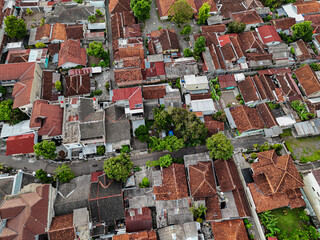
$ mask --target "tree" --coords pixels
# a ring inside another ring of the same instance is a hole
[[[150,138],[150,142],[149,146],[151,149],[151,151],[160,151],[167,150],[171,152],[174,151],[176,151],[184,147],[184,143],[183,139],[179,139],[175,136],[168,136],[162,139],[157,138],[153,136]]]
[[[150,182],[147,177],[145,177],[143,178],[141,183],[139,183],[139,187],[141,188],[145,188],[150,186]]]
[[[42,48],[46,47],[46,44],[45,44],[41,42],[37,42],[35,45],[36,48]]]
[[[0,93],[3,95],[1,96],[6,95],[7,91],[7,88],[3,86],[0,86]]]
[[[306,104],[298,100],[291,102],[291,106],[297,113],[302,121],[308,120],[314,117],[315,115],[311,113],[308,112],[306,108]]]
[[[311,26],[311,21],[303,21],[305,22],[298,23],[293,25],[291,28],[293,32],[293,38],[296,39],[301,39],[306,42],[311,42],[312,40],[313,33],[313,29]]]
[[[197,221],[201,223],[204,218],[205,218],[207,207],[204,207],[202,203],[201,205],[197,207],[198,206],[194,205],[188,210],[192,212],[192,214],[196,220]]]
[[[96,14],[99,16],[103,16],[103,14],[100,9],[96,9]]]
[[[205,38],[203,36],[199,36],[201,37],[198,37],[195,43],[194,52],[195,55],[200,56],[202,52],[205,52]]]
[[[167,154],[159,158],[159,160],[155,161],[147,161],[146,165],[149,167],[153,167],[151,166],[157,167],[155,166],[164,167],[169,167],[173,162],[173,160],[170,154]]]
[[[164,106],[160,106],[159,108],[157,107],[153,109],[154,119],[155,120],[154,123],[155,127],[160,131],[162,130],[166,130],[167,129],[169,124],[170,124],[170,117],[167,111],[164,110]]]
[[[23,19],[15,17],[16,16],[10,15],[12,16],[9,16],[4,19],[5,25],[5,30],[7,34],[10,38],[20,39],[27,35],[27,31],[26,24]]]
[[[54,142],[52,141],[43,140],[43,141],[34,145],[34,151],[37,156],[43,156],[44,158],[51,159],[55,159],[57,155],[56,152],[56,146]]]
[[[104,145],[100,145],[102,146],[97,146],[97,155],[104,155],[106,150]]]
[[[198,23],[199,25],[207,23],[206,22],[206,21],[210,15],[209,13],[211,8],[211,6],[206,2],[204,3],[203,4],[199,10],[199,18]]]
[[[40,180],[42,182],[46,183],[50,183],[54,180],[53,179],[52,177],[48,177],[48,173],[44,170],[42,169],[40,169],[36,171],[36,178]]]
[[[133,4],[130,3],[130,7],[132,5],[132,11],[133,11],[135,16],[141,21],[144,21],[150,18],[151,2],[150,0],[139,0],[135,1],[131,1],[135,3]]]
[[[226,135],[221,132],[218,132],[220,133],[214,135],[207,139],[206,143],[207,147],[210,152],[210,157],[216,159],[220,159],[227,160],[231,158],[233,154],[233,147],[230,140],[226,137]]]
[[[320,71],[320,64],[316,63],[311,63],[310,66],[314,71]]]
[[[97,19],[95,15],[92,15],[88,17],[88,21],[91,23],[95,23],[95,22]]]
[[[187,24],[187,26],[186,24],[180,32],[180,34],[185,35],[191,34],[189,33],[193,30],[192,29],[191,25]]]
[[[131,161],[130,160],[130,156],[123,153],[115,157],[112,157],[108,159],[104,162],[104,170],[107,175],[110,179],[114,179],[118,181],[122,181],[125,182],[127,178],[130,174],[133,166],[133,162]]]
[[[95,56],[100,58],[104,60],[106,64],[106,66],[110,66],[109,54],[110,53],[104,50],[102,42],[98,42],[94,41],[93,42],[89,44],[89,48],[87,50],[87,54],[91,56]]]
[[[11,124],[15,124],[23,120],[28,119],[28,116],[19,109],[13,109],[13,101],[10,99],[0,102],[0,121],[4,121],[9,123]]]
[[[26,15],[30,15],[30,17],[33,13],[33,11],[28,8],[26,10]]]
[[[192,57],[193,56],[193,52],[188,48],[185,48],[183,51],[184,58],[185,57]]]
[[[71,169],[69,165],[65,164],[62,164],[56,168],[54,172],[55,174],[55,179],[57,180],[61,183],[67,183],[74,178],[75,178],[75,174],[74,173]]]
[[[145,125],[141,125],[137,128],[136,128],[134,132],[136,137],[142,142],[146,142],[149,138],[149,133],[148,129]]]
[[[213,114],[212,115],[212,119],[218,121],[222,122],[226,122],[226,115],[224,111],[223,110],[219,110],[219,111]]]
[[[57,80],[55,83],[55,87],[58,91],[62,91],[62,85],[60,80]]]
[[[235,21],[232,22],[228,24],[228,32],[231,33],[240,33],[244,32],[244,31],[246,27],[247,26],[243,23],[241,23],[235,20]]]
[[[193,9],[189,3],[185,0],[178,0],[172,5],[169,11],[169,14],[173,16],[172,19],[174,21],[179,25],[187,22],[193,17]]]

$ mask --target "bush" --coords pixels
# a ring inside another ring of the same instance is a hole
[[[97,146],[97,155],[104,155],[106,150],[104,145],[100,145],[102,146]]]
[[[249,220],[246,218],[244,219],[243,220],[245,225],[249,224]]]
[[[26,11],[26,15],[32,15],[33,13],[33,11],[31,9],[27,8]]]
[[[105,85],[106,91],[109,92],[110,87],[110,83],[108,81]]]
[[[102,95],[103,91],[100,89],[98,89],[92,92],[93,96],[98,96]]]
[[[192,49],[191,51],[189,48],[185,48],[183,51],[184,58],[185,57],[192,57],[193,55]]]
[[[226,122],[226,115],[224,111],[222,110],[218,111],[217,113],[213,114],[212,115],[212,119],[218,121],[222,122]]]
[[[254,235],[252,234],[250,234],[250,240],[254,240]]]
[[[247,224],[245,225],[247,229],[250,229],[252,227],[252,223]]]
[[[129,145],[122,145],[122,148],[120,149],[120,153],[127,154],[128,154],[132,151],[131,150]]]
[[[150,182],[147,177],[145,177],[143,178],[141,183],[139,183],[139,187],[141,188],[145,188],[150,186]]]
[[[98,9],[96,9],[96,14],[99,16],[103,16],[103,13]]]
[[[84,2],[81,0],[73,0],[79,4],[82,4]]]
[[[0,86],[0,92],[2,95],[6,95],[7,91],[7,88],[3,86]]]
[[[44,170],[42,169],[40,169],[36,171],[36,178],[40,180],[41,182],[46,183],[50,183],[54,180],[53,179],[52,177],[48,177],[48,173]]]
[[[42,48],[46,47],[46,44],[45,44],[41,42],[37,42],[35,45],[36,48]]]
[[[252,154],[251,152],[251,157],[252,159],[256,159],[257,157],[257,153],[253,152]]]
[[[55,87],[58,91],[62,91],[62,87],[61,80],[60,82],[59,80],[55,82]]]
[[[148,128],[144,125],[141,125],[137,128],[136,128],[134,132],[136,137],[142,142],[146,142],[149,138],[149,132]]]
[[[268,105],[271,110],[276,109],[278,109],[280,106],[281,105],[276,103],[270,102],[269,101]]]
[[[173,162],[173,160],[170,154],[167,154],[159,158],[159,160],[155,161],[147,161],[146,165],[149,167],[155,166],[154,167],[158,166],[163,167],[169,167]]]
[[[189,33],[192,31],[192,27],[188,24],[187,25],[186,24],[180,32],[180,34],[185,35],[191,34]]]
[[[162,28],[162,26],[159,26],[157,30],[161,30]],[[146,40],[147,40],[147,39],[146,38]]]
[[[96,19],[97,20],[95,15],[92,15],[88,17],[88,21],[91,23],[95,23]]]

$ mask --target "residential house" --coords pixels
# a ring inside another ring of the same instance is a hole
[[[281,43],[282,41],[279,35],[274,26],[270,25],[266,25],[256,28],[256,30],[261,41],[268,46],[272,45],[276,45]]]
[[[175,29],[159,29],[161,30],[154,31],[147,35],[148,39],[148,48],[149,54],[153,55],[154,54],[168,54],[180,51],[180,47],[177,35],[174,30]]]
[[[200,223],[192,221],[188,222],[165,227],[160,229],[158,229],[159,240],[166,240],[172,238],[172,236],[175,236],[177,240],[178,239],[203,239],[204,237],[202,233],[201,232],[201,227]]]
[[[316,98],[320,97],[320,82],[316,74],[312,68],[307,64],[295,70],[294,73],[297,79],[298,80],[306,98]]]
[[[220,75],[218,76],[218,80],[220,87],[221,90],[227,90],[234,89],[237,85],[237,83],[236,83],[234,75],[228,74],[226,75]]]
[[[209,84],[208,80],[206,76],[205,76],[186,75],[181,80],[181,84],[182,92],[185,93],[204,93],[208,91],[209,89]]]
[[[12,86],[22,78],[23,80],[26,72],[32,74],[32,70],[35,71],[35,63],[29,62],[21,62],[21,63],[1,64],[0,65],[0,81],[2,86]]]
[[[65,97],[76,96],[89,96],[91,91],[91,83],[90,74],[81,74],[77,75],[71,75],[66,76],[65,81]]]
[[[318,220],[320,219],[320,205],[319,201],[320,193],[320,170],[311,170],[313,171],[303,174],[303,181],[304,183],[303,190],[306,196],[308,201],[309,201],[312,208]]]
[[[61,23],[55,23],[52,27],[52,29],[50,35],[50,42],[53,43],[61,43],[65,41],[66,41],[67,37],[66,30],[66,25]]]
[[[251,166],[253,173],[252,175],[254,182],[248,184],[256,209],[258,213],[283,207],[288,206],[292,208],[304,207],[305,205],[300,188],[304,186],[303,181],[298,172],[290,155],[277,156],[276,152],[272,150],[258,153],[258,162],[252,163]]]
[[[221,0],[217,1],[217,8],[219,9],[219,13],[221,14],[223,19],[229,19],[231,14],[231,13],[244,11],[247,10],[246,6],[243,2],[243,1],[225,0]]]
[[[95,154],[97,146],[104,145],[105,143],[105,115],[103,110],[98,108],[97,102],[95,98],[88,98],[76,97],[74,98],[68,98],[64,99],[63,104],[64,108],[63,129],[62,133],[63,139],[63,144],[67,151],[67,158],[71,159],[75,157],[81,159],[89,155]]]
[[[253,76],[255,77],[248,76],[244,78],[246,79],[243,81],[238,81],[238,87],[240,91],[242,97],[245,104],[250,106],[255,105],[261,102],[262,99],[261,99],[260,95],[257,90],[255,84],[257,82],[259,82],[259,79],[257,79],[257,75]]]
[[[2,66],[6,67],[2,70],[5,72],[2,76],[5,80],[4,84],[5,86],[8,81],[10,85],[13,82],[15,82],[13,88],[12,95],[14,98],[13,109],[18,108],[25,113],[30,114],[32,107],[34,101],[40,98],[41,92],[41,85],[42,69],[38,63],[18,63],[16,64],[7,64]]]
[[[286,35],[291,35],[292,33],[291,27],[295,24],[296,24],[296,20],[294,18],[290,17],[284,17],[286,18],[282,18],[274,19],[270,20],[270,21],[275,28],[278,33],[284,32]]]
[[[133,232],[138,232],[142,231],[151,230],[152,228],[152,222],[151,209],[147,207],[142,207],[144,208],[126,209],[125,214],[125,218],[126,232],[130,233]]]
[[[268,46],[268,51],[271,55],[272,53],[272,59],[274,62],[276,66],[287,66],[295,63],[295,61],[291,53],[291,49],[288,45],[284,43],[279,43],[281,44]]]
[[[34,151],[34,149],[33,147],[37,141],[36,135],[33,133],[29,133],[31,134],[28,134],[13,136],[8,137],[6,141],[6,155],[17,155],[26,154],[33,155]]]
[[[122,59],[123,64],[123,68],[118,68],[114,70],[114,75],[115,81],[119,87],[127,86],[132,86],[141,84],[144,82],[140,63],[140,59],[137,57],[127,57]],[[119,67],[119,63],[118,66],[116,67]]]
[[[42,82],[42,88],[41,99],[51,101],[56,101],[58,100],[59,92],[55,87],[55,84],[56,82],[61,80],[61,75],[55,71],[51,70],[45,70],[43,71]]]
[[[264,124],[267,128],[271,128],[277,126],[278,126],[274,115],[269,107],[267,103],[263,103],[258,105],[257,104],[256,108],[258,112],[260,117]]]
[[[85,49],[81,47],[80,40],[67,40],[61,44],[61,47],[59,53],[59,58],[58,67],[64,68],[62,69],[69,68],[79,66],[86,66],[87,62],[87,54]]]
[[[142,71],[143,79],[147,81],[148,85],[150,83],[156,83],[161,81],[159,80],[163,80],[167,78],[166,77],[164,62],[164,59],[162,54],[157,54],[159,55],[148,55],[148,57],[141,62]]]
[[[257,110],[244,105],[245,106],[240,106],[228,109],[225,109],[226,115],[231,128],[232,129],[237,129],[238,132],[241,137],[244,136],[255,134],[262,132],[262,131],[264,127],[264,123],[261,119]]]
[[[235,219],[237,220],[233,220],[218,222],[211,222],[211,226],[213,231],[214,239],[219,240],[247,240],[249,239],[247,233],[243,220],[239,219]]]
[[[126,0],[111,0],[109,3],[109,10],[111,15],[113,15],[122,12],[130,12],[132,11],[130,7],[130,1]]]
[[[255,9],[260,16],[263,17],[267,17],[265,16],[269,15],[270,11],[269,7],[265,7],[261,2],[260,0],[247,0],[243,1],[243,3],[246,7],[248,9]]]
[[[186,58],[179,58],[175,59],[169,58],[165,58],[165,62],[164,60],[165,65],[166,77],[169,79],[175,79],[183,77],[185,75],[197,75],[199,72],[198,66],[196,61],[193,57],[190,57]]]
[[[143,41],[141,37],[137,37],[133,38],[120,39],[113,41],[114,46],[113,51],[114,49],[114,57],[117,62],[121,59],[128,57],[139,57],[140,59],[144,59],[144,50]]]
[[[202,113],[202,116],[210,116],[218,111],[216,105],[211,97],[211,95],[209,98],[193,100],[190,101],[190,106],[189,110],[193,112],[200,113]]]
[[[316,56],[311,48],[301,39],[297,41],[290,44],[290,45],[293,49],[294,50],[294,54],[298,62],[308,62],[312,61],[312,59],[316,58]]]
[[[224,122],[213,120],[211,116],[203,116],[205,125],[208,130],[208,135],[209,137],[215,134],[216,134],[221,131],[223,132],[224,130]]]
[[[302,13],[298,13],[298,12],[295,5],[290,3],[291,4],[288,4],[282,5],[282,7],[285,13],[285,15],[291,18],[294,18],[297,23],[302,22],[304,21],[304,17]]]
[[[1,219],[6,219],[5,225],[0,235],[0,239],[31,239],[45,237],[48,230],[51,224],[52,217],[54,216],[53,208],[56,192],[54,188],[49,184],[42,185],[40,184],[29,184],[22,189],[18,194],[9,195],[2,204],[0,208],[0,213]]]
[[[201,25],[201,29],[202,33],[206,33],[205,32],[212,34],[217,33],[221,35],[224,35],[226,31],[226,25],[224,24],[216,24],[218,25],[202,26]]]
[[[33,105],[32,112],[30,120],[30,129],[36,131],[38,136],[42,137],[42,139],[61,139],[62,133],[63,110],[59,105],[55,105],[49,104],[49,102],[45,100],[36,100]]]
[[[231,20],[246,24],[246,29],[247,31],[253,28],[260,26],[263,22],[262,18],[259,15],[256,10],[252,9],[254,10],[249,10],[238,12],[234,12],[230,14],[230,16]]]
[[[5,63],[5,64],[12,63],[32,62],[36,62],[37,63],[42,64],[43,67],[47,67],[47,62],[49,57],[48,54],[48,49],[44,48],[42,49],[33,49],[13,50],[9,50],[8,53]]]
[[[303,16],[306,15],[320,13],[320,3],[316,1],[300,1],[293,4],[295,7],[297,14],[302,14]]]
[[[118,222],[119,223],[124,222],[125,216],[122,189],[122,183],[117,181],[113,179],[109,179],[106,174],[101,171],[99,172],[95,172],[91,174],[90,192],[88,201],[89,205],[90,219],[93,224],[92,232],[91,236],[94,237],[104,235],[108,232],[107,228],[116,226]]]
[[[133,233],[129,233],[117,235],[115,235],[111,238],[114,240],[134,240],[138,239],[149,240],[157,240],[158,238],[156,232],[153,230],[149,231],[146,231]]]

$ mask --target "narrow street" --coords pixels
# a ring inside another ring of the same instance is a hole
[[[114,77],[114,64],[113,66],[114,59],[113,54],[112,37],[111,20],[111,15],[109,11],[109,0],[106,0],[105,3],[106,18],[107,24],[107,38],[109,51],[110,61],[110,85],[111,89],[114,89],[116,87]]]

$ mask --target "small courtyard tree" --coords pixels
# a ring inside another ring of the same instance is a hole
[[[23,19],[19,18],[19,19],[13,15],[9,16],[4,19],[5,25],[5,31],[10,38],[20,39],[27,35],[27,31],[26,24]]]
[[[130,156],[126,154],[123,153],[115,157],[112,157],[108,159],[104,162],[104,170],[108,177],[108,178],[115,179],[115,180],[125,182],[127,178],[130,174],[133,166],[133,162],[130,160]]]
[[[71,170],[70,166],[66,164],[62,164],[56,168],[54,172],[55,174],[55,179],[62,183],[66,183],[71,181],[75,176],[74,172]]]
[[[178,25],[181,24],[188,22],[193,16],[193,10],[190,4],[185,0],[178,0],[172,5],[169,11],[169,14],[173,16],[172,18]]]
[[[227,160],[231,158],[233,154],[233,147],[230,140],[226,137],[226,135],[221,132],[220,132],[217,134],[213,135],[209,138],[207,138],[206,145],[208,149],[210,152],[210,157],[216,159],[220,159]]]
[[[199,25],[207,23],[206,22],[206,21],[210,15],[209,13],[211,8],[211,6],[206,2],[204,3],[203,4],[199,10],[199,18],[198,23]]]
[[[133,0],[130,2],[130,6],[135,15],[140,21],[144,21],[150,18],[151,2],[150,0]]]
[[[241,23],[235,20],[235,21],[232,22],[228,24],[228,32],[231,33],[240,33],[244,32],[244,31],[246,27],[247,26],[243,23]]]
[[[34,145],[34,151],[37,156],[41,156],[48,159],[55,159],[57,155],[56,152],[56,146],[54,142],[52,141],[43,140],[43,141]]]
[[[199,36],[201,37],[198,37],[195,43],[194,52],[195,55],[200,56],[202,52],[205,52],[205,38],[203,36]]]

